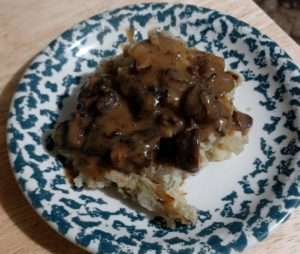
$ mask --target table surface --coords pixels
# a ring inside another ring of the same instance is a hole
[[[86,253],[57,234],[37,215],[27,202],[18,188],[10,167],[8,159],[5,139],[6,133],[5,127],[7,113],[10,101],[17,83],[25,68],[34,55],[59,34],[76,23],[106,9],[110,9],[138,1],[132,0],[112,0],[108,1],[92,0],[50,0],[46,1],[32,0],[0,0],[0,113],[0,226],[0,253],[13,254],[45,254],[53,253],[58,254],[70,253],[75,254],[82,254]],[[279,43],[299,65],[300,63],[300,47],[286,34],[257,6],[250,0],[225,0],[221,1],[211,0],[195,0],[193,1],[181,1],[216,9],[241,19],[256,27]],[[268,254],[291,254],[300,253],[300,209],[286,223],[282,225],[266,240],[248,249],[245,253]]]

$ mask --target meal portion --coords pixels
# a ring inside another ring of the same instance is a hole
[[[170,223],[178,221],[184,224],[194,223],[196,219],[196,210],[186,202],[185,194],[180,188],[188,175],[196,172],[208,161],[225,160],[233,153],[239,154],[247,140],[247,134],[252,124],[252,117],[235,109],[232,99],[234,89],[239,84],[237,75],[225,70],[224,60],[216,55],[202,52],[194,48],[187,48],[183,42],[164,33],[152,32],[147,40],[126,45],[122,54],[101,63],[97,71],[89,76],[85,81],[79,95],[77,108],[71,119],[58,124],[53,135],[57,154],[62,160],[75,185],[84,185],[91,188],[102,188],[113,184],[124,196],[133,200],[143,207],[163,217]]]

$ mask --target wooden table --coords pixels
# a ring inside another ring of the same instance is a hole
[[[106,9],[111,8],[139,1],[129,0],[125,1],[119,0],[49,0],[45,1],[35,0],[0,0],[0,125],[0,249],[0,254],[42,254],[46,253],[65,254],[80,254],[85,252],[62,238],[47,225],[34,211],[29,205],[18,188],[12,173],[8,160],[5,139],[6,133],[5,126],[8,107],[16,85],[30,59],[50,41],[66,29],[78,22]],[[265,13],[250,0],[225,0],[221,1],[213,0],[196,0],[192,1],[183,1],[216,9],[232,15],[243,20],[260,29],[276,41],[293,57],[296,62],[300,64],[300,49],[295,42],[274,23]],[[245,253],[266,254],[293,254],[300,253],[300,209],[290,220],[279,228],[265,241],[249,249]]]

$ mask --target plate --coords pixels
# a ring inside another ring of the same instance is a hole
[[[7,137],[10,159],[17,180],[22,190],[34,209],[58,232],[71,241],[93,253],[225,253],[240,252],[253,243],[264,240],[276,226],[287,219],[292,211],[299,205],[300,187],[299,156],[300,146],[299,142],[300,70],[277,44],[254,28],[239,20],[212,10],[191,5],[160,3],[148,3],[128,6],[99,14],[74,26],[49,44],[30,64],[19,84],[11,105],[7,129]],[[224,162],[212,163],[195,176],[189,178],[184,186],[188,201],[198,209],[198,219],[195,226],[185,226],[179,225],[173,229],[168,229],[131,205],[107,192],[72,188],[66,179],[62,165],[45,148],[45,136],[54,126],[61,111],[74,103],[75,94],[79,87],[81,77],[95,70],[98,62],[121,52],[123,46],[127,41],[126,32],[130,26],[135,29],[134,37],[137,41],[146,38],[148,31],[154,28],[168,31],[186,41],[190,46],[225,57],[226,67],[241,74],[243,82],[236,92],[235,103],[240,110],[249,113],[255,120],[250,133],[249,142],[242,154]]]

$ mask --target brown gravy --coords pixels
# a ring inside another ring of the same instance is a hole
[[[232,101],[228,95],[237,84],[237,75],[225,70],[225,64],[223,59],[215,55],[188,48],[182,42],[163,33],[152,32],[148,39],[141,42],[128,44],[124,49],[123,54],[102,63],[99,71],[91,75],[86,83],[82,88],[79,96],[77,111],[71,119],[58,125],[55,131],[54,140],[56,147],[74,155],[71,164],[75,168],[79,164],[95,177],[95,167],[99,171],[108,167],[118,169],[127,172],[133,171],[137,172],[142,168],[155,164],[168,163],[184,170],[192,172],[198,169],[201,163],[200,154],[200,142],[207,142],[209,135],[223,136],[234,130],[238,130],[245,134],[252,124],[252,118],[248,115],[235,110]]]

